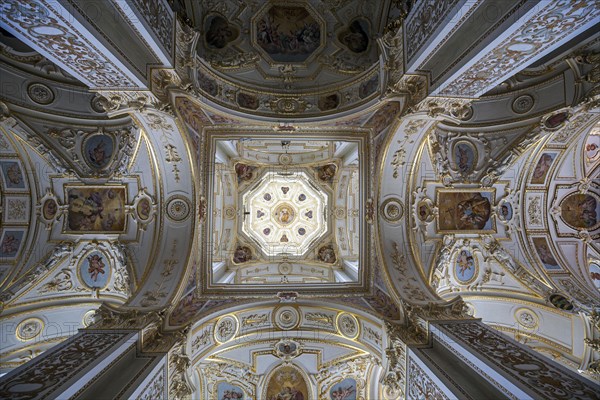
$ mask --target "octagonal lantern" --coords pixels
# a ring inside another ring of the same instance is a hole
[[[250,237],[254,238],[267,256],[276,256],[280,255],[301,256],[307,253],[319,239],[323,238],[327,234],[328,228],[325,212],[328,202],[328,194],[312,181],[312,177],[303,172],[285,173],[269,171],[262,178],[259,184],[241,195],[245,211],[245,217],[242,223],[242,231]]]

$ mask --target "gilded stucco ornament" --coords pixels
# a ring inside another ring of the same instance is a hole
[[[431,118],[445,117],[456,121],[465,120],[469,118],[472,113],[471,106],[473,99],[453,97],[427,97],[419,103],[412,109],[414,113],[424,112]]]
[[[338,328],[340,333],[344,336],[351,339],[355,339],[359,335],[360,331],[358,320],[352,315],[348,313],[343,313],[338,315],[336,322]]]
[[[274,322],[280,329],[285,330],[289,330],[295,328],[300,321],[300,315],[296,308],[289,306],[282,306],[275,310],[274,315]]]
[[[31,83],[27,89],[27,93],[31,100],[41,105],[49,105],[54,101],[55,97],[54,93],[50,87],[41,83]]]
[[[24,341],[28,341],[32,340],[41,334],[45,326],[44,322],[39,318],[29,318],[20,322],[17,326],[16,331],[16,335],[19,340]]]
[[[167,199],[166,204],[166,213],[169,219],[175,222],[183,222],[190,216],[191,212],[191,206],[189,201],[186,196],[178,195],[173,195]]]
[[[404,214],[404,206],[401,200],[397,198],[389,198],[384,200],[379,209],[380,210],[380,214],[384,220],[390,223],[398,223],[402,218]]]
[[[237,333],[239,325],[237,318],[231,315],[227,315],[218,320],[215,326],[214,337],[219,343],[223,343],[228,341],[232,339]]]
[[[512,104],[512,109],[515,113],[520,114],[524,114],[528,112],[533,108],[534,104],[534,99],[531,95],[525,94],[515,98]]]
[[[302,346],[298,341],[289,339],[282,339],[275,344],[274,348],[274,352],[277,357],[285,361],[289,361],[298,356],[302,353]]]

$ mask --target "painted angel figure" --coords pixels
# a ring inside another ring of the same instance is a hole
[[[105,265],[103,262],[102,257],[96,254],[87,257],[89,263],[88,272],[95,283],[98,279],[99,274],[105,274]]]

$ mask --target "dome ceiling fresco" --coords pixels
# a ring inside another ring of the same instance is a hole
[[[200,92],[216,104],[235,110],[241,115],[249,113],[266,117],[282,114],[292,117],[316,117],[368,105],[380,91],[382,78],[379,65],[380,50],[376,38],[380,36],[387,21],[388,3],[384,1],[366,4],[359,1],[342,1],[333,7],[320,1],[309,1],[292,4],[281,2],[268,2],[261,5],[226,1],[215,5],[207,3],[197,9],[196,21],[203,27],[196,45],[198,67],[195,82]]]
[[[207,205],[215,210],[212,216],[206,216],[211,222],[212,232],[207,232],[216,241],[207,260],[211,259],[213,284],[244,285],[249,287],[259,284],[302,284],[359,282],[362,273],[360,236],[364,234],[360,225],[361,177],[364,166],[362,162],[365,154],[363,144],[355,139],[333,139],[297,140],[291,137],[287,140],[256,132],[250,137],[240,131],[241,138],[235,140],[231,134],[214,139],[214,152],[214,178],[208,181],[214,194]]]
[[[325,190],[320,189],[306,173],[299,171],[292,172],[268,172],[259,178],[262,183],[246,192],[241,193],[245,217],[242,223],[242,231],[257,241],[261,250],[269,257],[282,255],[297,256],[302,256],[318,241],[328,232],[327,212],[330,207],[329,196]]]

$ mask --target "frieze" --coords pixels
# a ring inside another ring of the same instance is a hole
[[[449,400],[448,396],[434,383],[426,372],[409,356],[408,363],[408,369],[409,373],[407,387],[407,394],[408,398],[415,399],[423,398],[425,395],[427,399],[440,400]]]
[[[500,369],[512,379],[521,383],[533,395],[546,398],[592,398],[596,396],[598,388],[549,361],[518,345],[502,335],[485,326],[480,322],[467,322],[465,323],[435,323],[440,328],[454,340],[465,345],[482,359]]]
[[[543,8],[534,14],[509,36],[470,67],[440,92],[446,95],[460,95],[476,97],[495,85],[504,77],[528,64],[535,57],[543,53],[549,48],[563,41],[575,32],[575,27],[579,28],[591,24],[598,15],[595,5],[585,0],[575,1],[558,1],[545,4]],[[486,74],[486,79],[479,78],[483,70]]]
[[[106,56],[107,52],[97,47],[87,37],[90,32],[79,32],[67,19],[60,6],[43,1],[24,0],[26,1],[9,1],[4,3],[0,9],[0,14],[5,23],[31,42],[42,48],[46,52],[55,56],[58,64],[68,66],[69,72],[79,76],[87,85],[97,88],[118,87],[139,88],[139,81],[134,76],[123,69]],[[50,29],[55,33],[51,35],[43,33]]]
[[[23,368],[10,375],[8,379],[4,379],[0,385],[0,397],[18,400],[31,399],[35,397],[53,396],[60,387],[80,372],[96,361],[101,359],[103,355],[111,351],[117,346],[128,336],[133,334],[126,332],[109,332],[95,333],[88,332],[79,334],[45,354]],[[32,391],[22,392],[17,389],[22,386],[35,387]]]

